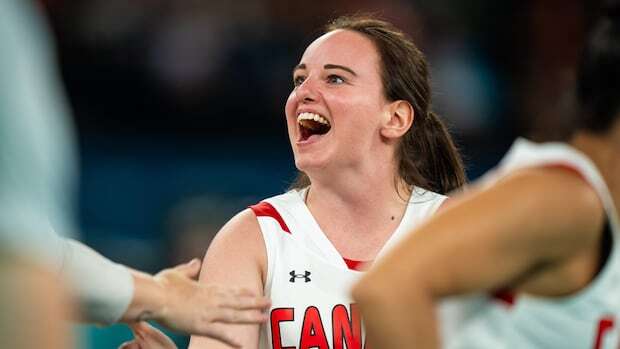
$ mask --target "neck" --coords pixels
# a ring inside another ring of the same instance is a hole
[[[336,201],[351,207],[359,207],[369,206],[376,210],[379,203],[395,202],[406,203],[408,196],[407,185],[401,180],[395,180],[397,176],[396,166],[377,166],[372,163],[369,167],[359,166],[355,168],[344,169],[340,168],[334,171],[327,169],[321,169],[317,174],[308,173],[312,184],[308,201],[317,204]]]
[[[395,182],[396,175],[395,166],[391,168],[379,168],[375,165],[366,171],[358,169],[349,171],[341,169],[334,175],[329,175],[327,171],[323,171],[320,176],[310,176],[312,184],[307,199],[307,204],[314,216],[325,230],[329,230],[329,225],[341,230],[345,227],[354,228],[356,232],[384,230],[391,231],[389,221],[396,225],[400,222],[408,201],[408,187],[401,181]],[[380,230],[376,225],[383,225]]]
[[[402,220],[407,207],[409,190],[404,183],[399,183],[400,187],[397,191],[395,180],[396,172],[376,172],[362,176],[359,171],[346,175],[346,171],[340,171],[341,176],[335,176],[328,180],[323,180],[311,177],[311,184],[306,203],[313,216],[325,234],[341,255],[347,258],[357,260],[373,260],[382,247],[396,229]]]

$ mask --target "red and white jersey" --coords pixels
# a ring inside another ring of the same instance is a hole
[[[322,231],[304,201],[306,190],[289,192],[263,201],[251,208],[257,216],[266,246],[268,261],[268,269],[264,292],[272,301],[269,322],[261,327],[260,349],[287,349],[316,348],[325,349],[366,349],[360,313],[350,297],[350,288],[362,274],[358,267],[359,262],[344,259]],[[411,230],[413,226],[434,213],[446,197],[437,193],[415,188],[411,196],[402,221],[380,252],[380,257]]]
[[[577,172],[596,190],[604,206],[613,243],[608,257],[603,268],[587,287],[572,295],[559,298],[549,298],[520,294],[512,297],[508,294],[471,298],[467,301],[468,313],[459,326],[458,330],[442,338],[444,346],[451,349],[462,348],[547,348],[578,349],[620,348],[620,244],[620,228],[614,204],[606,184],[594,164],[582,153],[564,143],[550,143],[538,144],[522,139],[518,139],[498,167],[483,178],[483,183],[490,184],[519,169],[530,167],[565,167]]]

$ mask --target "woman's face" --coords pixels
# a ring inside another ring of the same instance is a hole
[[[336,30],[319,37],[308,47],[293,72],[294,87],[287,101],[285,109],[289,136],[295,158],[296,167],[312,176],[313,171],[329,168],[354,168],[367,165],[373,158],[373,154],[379,154],[381,139],[379,131],[382,113],[386,113],[388,104],[384,96],[380,72],[380,60],[376,48],[370,39],[359,33],[346,30]]]

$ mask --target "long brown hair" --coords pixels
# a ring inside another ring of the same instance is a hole
[[[620,106],[620,0],[610,0],[605,2],[601,15],[594,24],[583,50],[577,80],[577,97],[581,110],[575,130],[585,130],[597,133],[604,133],[610,129],[619,116]]]
[[[397,150],[398,174],[409,186],[418,186],[425,189],[444,194],[462,186],[466,181],[462,159],[446,127],[437,114],[431,111],[431,93],[427,63],[423,54],[405,34],[390,23],[367,16],[356,15],[340,17],[330,22],[325,29],[325,33],[340,29],[349,30],[363,34],[373,42],[378,52],[381,63],[381,75],[385,97],[390,101],[405,100],[412,105],[415,117],[413,125],[403,136]],[[291,188],[300,188],[310,185],[310,179],[301,171]]]

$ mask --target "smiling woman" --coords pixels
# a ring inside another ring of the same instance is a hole
[[[318,43],[340,32],[342,43],[334,49],[328,48],[335,58],[333,62],[325,62],[322,68],[326,85],[347,85],[357,89],[361,104],[351,98],[346,101],[353,106],[349,115],[364,115],[372,111],[365,102],[383,99],[390,102],[403,101],[407,103],[404,108],[411,108],[414,125],[398,138],[396,156],[398,167],[397,179],[402,179],[406,184],[405,189],[417,185],[436,192],[444,194],[460,186],[465,181],[461,159],[443,123],[431,109],[431,93],[427,64],[423,53],[399,30],[390,24],[367,17],[341,17],[326,25],[326,34],[309,46],[306,54]],[[309,92],[305,90],[299,91],[308,77],[310,62],[302,61],[293,71],[295,88],[287,104],[291,103],[291,97]],[[292,188],[299,189],[309,186],[310,180],[301,167],[301,172]],[[303,128],[310,128],[299,115],[302,136],[308,135]],[[304,95],[306,105],[312,103],[312,96]],[[324,119],[331,128],[330,119],[317,114]],[[322,128],[320,134],[326,133],[330,129]],[[362,109],[362,113],[355,113],[356,108]],[[367,136],[364,140],[372,140]],[[361,46],[355,47],[358,42]]]
[[[359,313],[349,294],[350,287],[363,273],[364,269],[383,254],[409,230],[437,210],[446,198],[443,194],[464,184],[464,175],[460,157],[441,121],[430,110],[430,89],[424,56],[404,34],[389,23],[369,18],[347,18],[332,21],[325,33],[308,46],[299,63],[293,70],[293,87],[285,107],[287,127],[296,165],[302,174],[290,192],[265,200],[240,213],[221,229],[206,254],[201,278],[210,282],[227,282],[241,285],[271,298],[270,323],[261,327],[253,325],[230,327],[230,334],[240,339],[244,348],[362,348],[365,341]],[[227,347],[206,338],[192,337],[190,348],[220,348]]]

